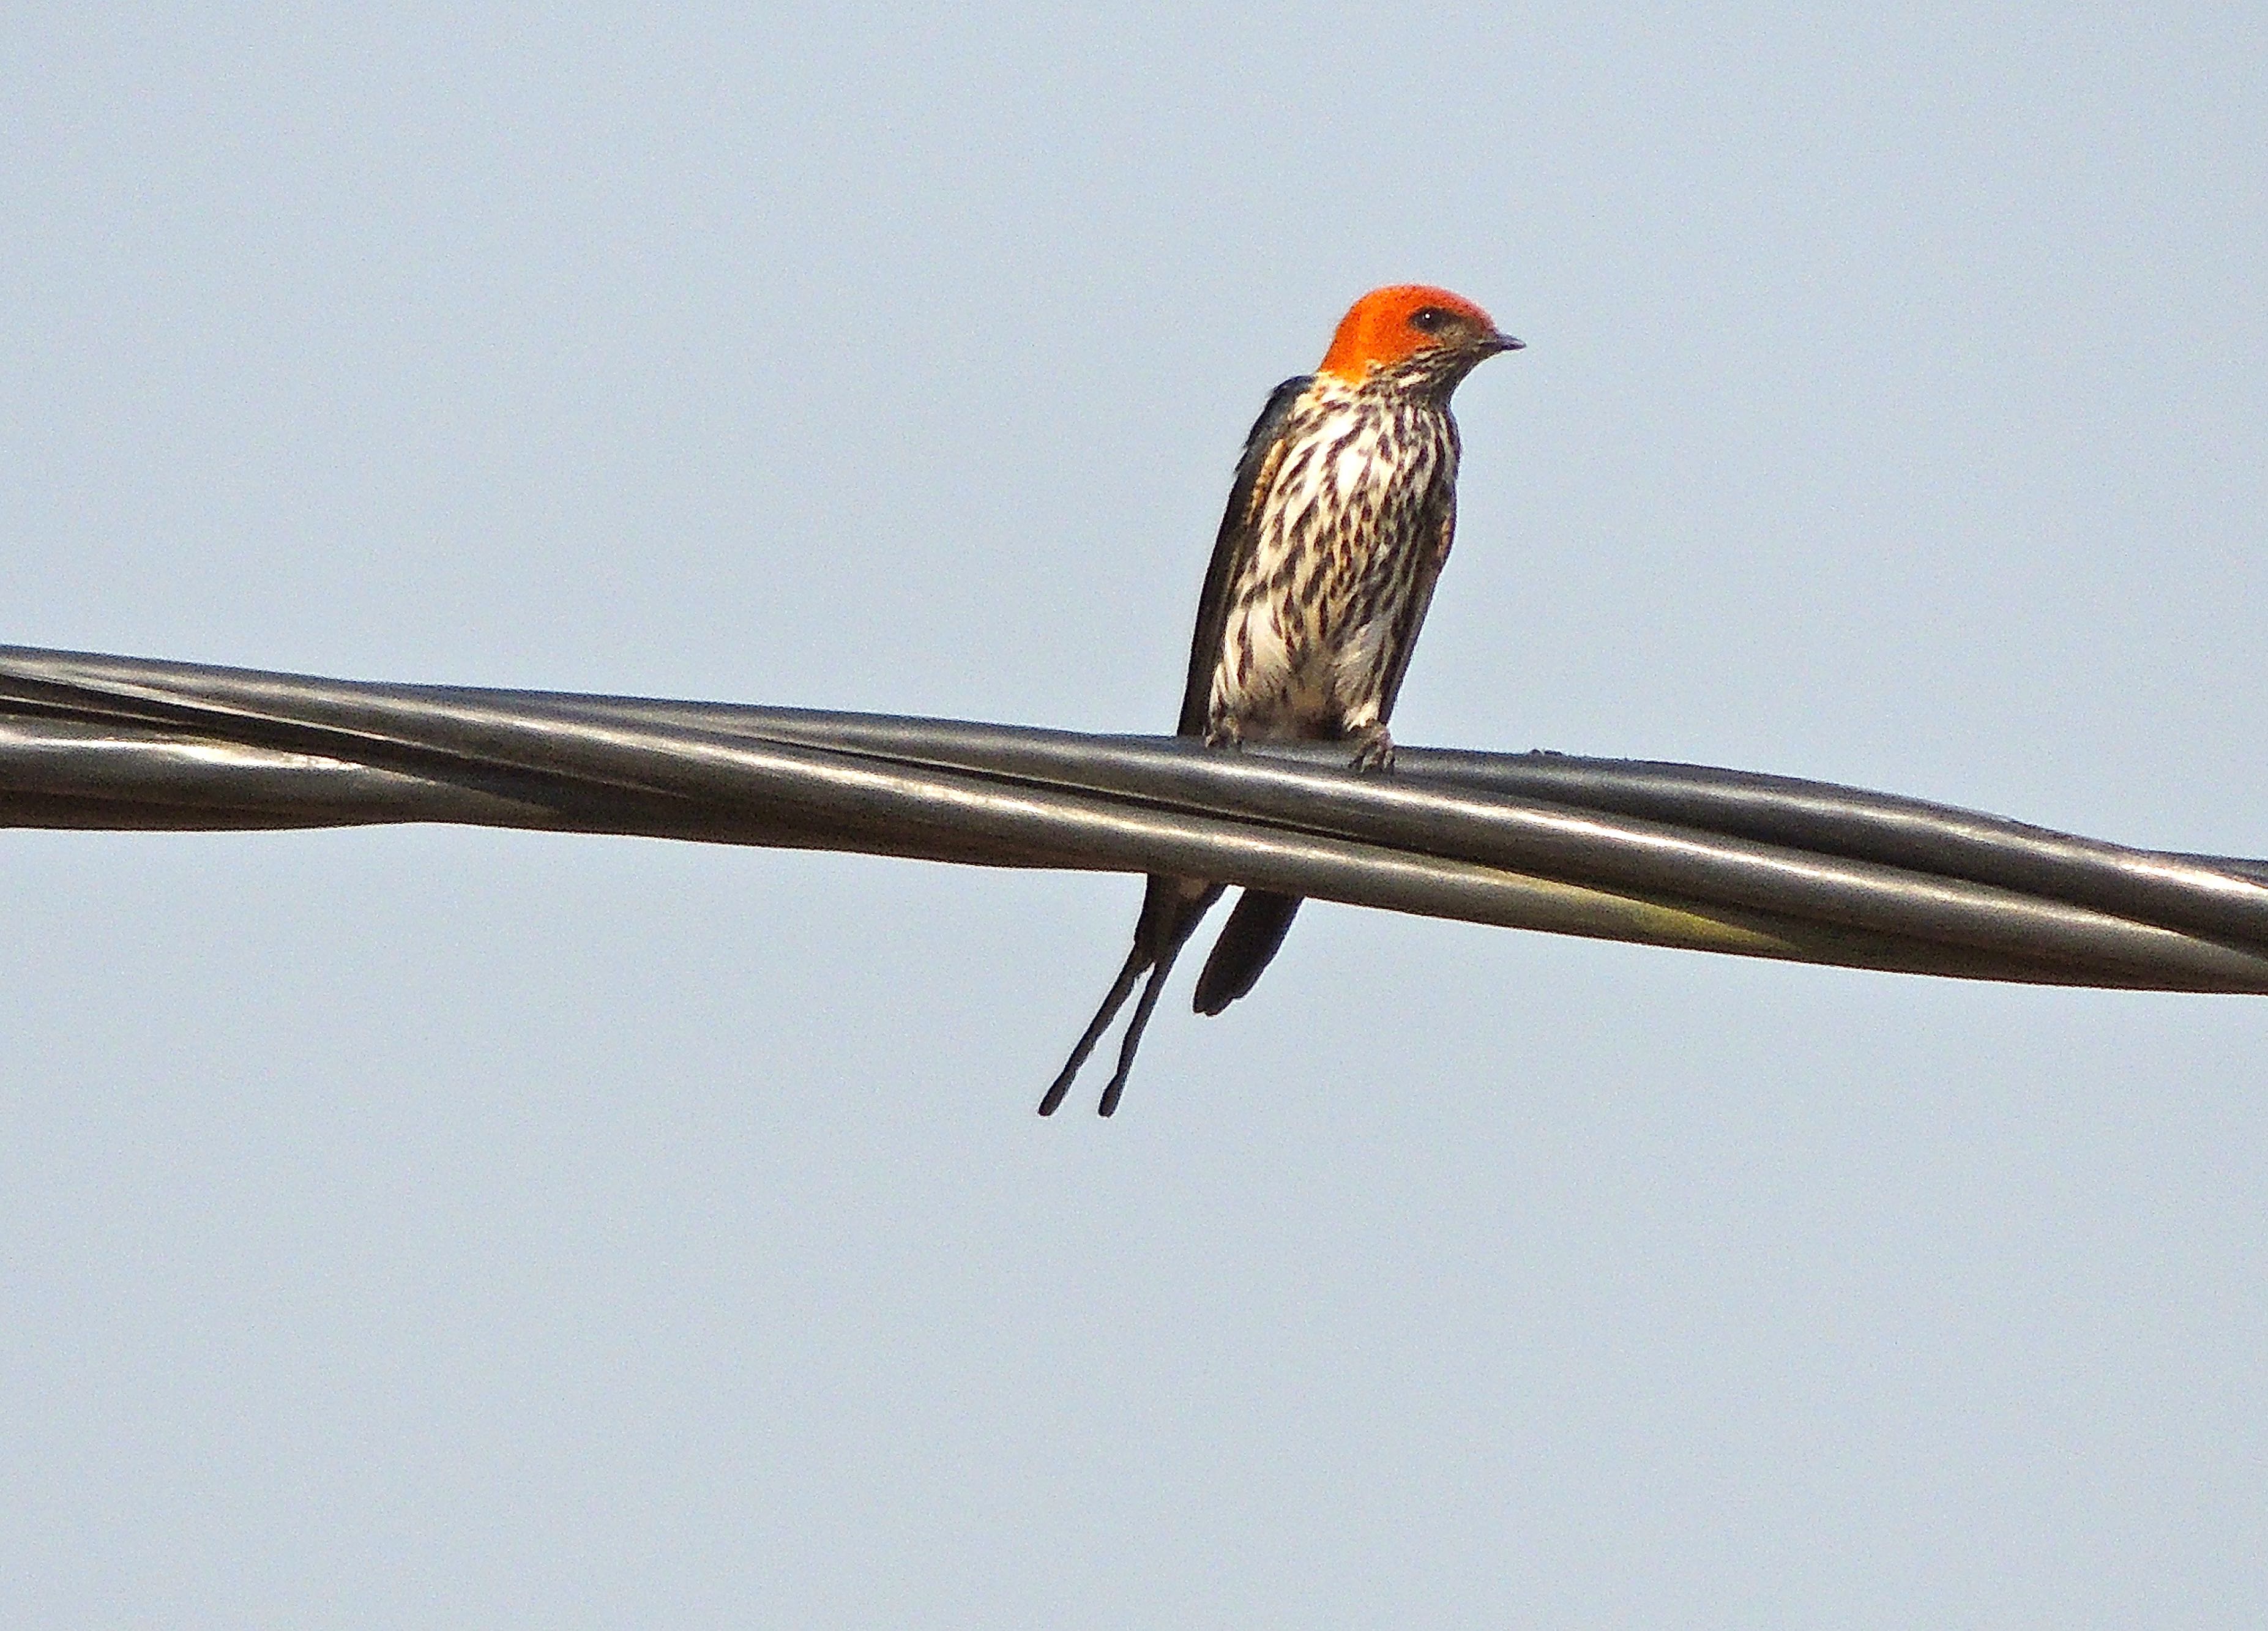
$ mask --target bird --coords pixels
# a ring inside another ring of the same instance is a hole
[[[1489,357],[1524,348],[1471,301],[1438,287],[1397,284],[1365,293],[1344,314],[1317,370],[1278,385],[1245,440],[1201,595],[1177,733],[1220,749],[1285,739],[1344,742],[1355,771],[1390,773],[1394,750],[1388,723],[1454,535],[1460,436],[1448,403],[1455,387]],[[1151,875],[1130,952],[1098,1010],[1037,1109],[1050,1116],[1145,971],[1149,974],[1097,1110],[1113,1115],[1174,960],[1225,887],[1209,880]],[[1296,896],[1246,889],[1199,975],[1192,1007],[1212,1015],[1249,992],[1284,941],[1300,901]]]

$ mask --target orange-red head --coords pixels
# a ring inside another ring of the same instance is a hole
[[[1373,368],[1392,370],[1410,363],[1452,385],[1473,366],[1491,355],[1523,347],[1521,342],[1500,333],[1486,313],[1472,302],[1441,288],[1401,284],[1376,289],[1357,299],[1340,323],[1319,371],[1350,384],[1359,384]]]

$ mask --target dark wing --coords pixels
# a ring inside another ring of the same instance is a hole
[[[1417,564],[1415,579],[1394,632],[1391,664],[1381,699],[1380,720],[1389,720],[1440,572],[1452,547],[1455,525],[1455,491],[1454,479],[1436,482],[1427,495],[1421,524],[1425,533],[1435,541],[1431,551]]]
[[[1297,400],[1314,380],[1310,374],[1286,380],[1274,390],[1248,437],[1223,518],[1201,598],[1177,733],[1185,735],[1202,735],[1206,728],[1212,679],[1222,650],[1233,587],[1256,548],[1261,511],[1284,454],[1285,427]]]

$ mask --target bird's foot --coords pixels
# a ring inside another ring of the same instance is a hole
[[[1233,720],[1223,720],[1210,725],[1204,736],[1204,744],[1209,748],[1241,750],[1245,743],[1241,729]]]
[[[1350,767],[1360,773],[1388,774],[1394,770],[1395,749],[1387,727],[1382,724],[1373,724],[1356,732],[1349,739],[1356,749]]]

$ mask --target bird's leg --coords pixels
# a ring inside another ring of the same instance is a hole
[[[1203,740],[1208,748],[1241,750],[1243,744],[1243,736],[1241,726],[1233,717],[1224,712],[1209,722]]]
[[[1383,722],[1373,721],[1351,732],[1346,739],[1356,749],[1350,767],[1359,772],[1385,774],[1393,771],[1395,748],[1387,727]]]

